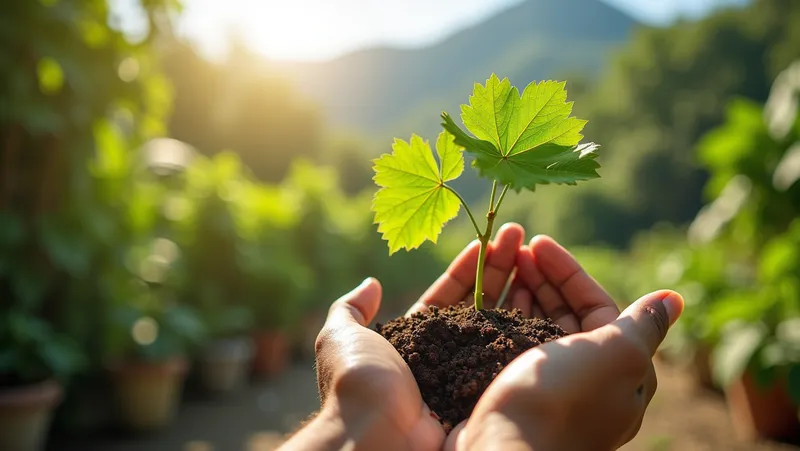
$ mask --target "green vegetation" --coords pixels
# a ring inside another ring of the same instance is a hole
[[[497,214],[509,189],[533,191],[539,185],[552,183],[574,185],[578,182],[598,177],[595,151],[598,146],[593,143],[577,145],[583,137],[580,133],[587,122],[570,116],[573,104],[566,101],[565,83],[549,81],[529,84],[521,94],[505,77],[502,81],[493,73],[484,86],[476,83],[469,105],[462,105],[462,119],[471,136],[458,127],[447,113],[442,114],[444,131],[439,134],[436,145],[439,163],[435,161],[429,144],[416,134],[409,141],[395,140],[392,153],[375,160],[375,183],[381,187],[375,196],[372,208],[379,231],[388,242],[391,254],[402,248],[412,250],[427,240],[436,241],[444,225],[456,216],[462,204],[480,242],[474,298],[475,310],[483,309],[483,269]],[[447,184],[460,176],[464,168],[463,149],[476,157],[473,164],[482,176],[493,180],[485,228],[480,228],[463,197]],[[498,196],[499,184],[503,188]]]
[[[258,62],[240,46],[223,62],[208,62],[175,36],[169,19],[180,12],[176,0],[132,1],[148,25],[145,35],[128,35],[116,25],[108,1],[11,1],[0,18],[0,102],[0,158],[0,378],[0,389],[55,378],[67,384],[67,406],[79,390],[95,390],[110,364],[124,359],[161,361],[179,354],[191,359],[211,340],[246,335],[260,330],[298,332],[299,324],[323,315],[332,300],[370,274],[380,279],[385,291],[383,315],[396,316],[437,276],[464,242],[477,235],[485,250],[499,215],[564,243],[617,300],[633,299],[658,287],[672,287],[684,294],[688,308],[670,335],[667,352],[687,358],[710,349],[720,385],[749,372],[764,386],[789,379],[789,390],[800,400],[800,343],[796,334],[800,305],[797,151],[799,132],[795,61],[800,58],[800,3],[793,0],[763,0],[663,28],[639,27],[624,15],[597,1],[527,2],[426,50],[369,50],[327,63],[288,67]],[[489,66],[510,77],[478,84],[460,115],[419,123],[442,110],[455,111],[468,84],[484,75]],[[395,140],[391,154],[369,161],[389,149],[354,130],[417,132],[409,141]],[[579,144],[582,132],[605,145],[603,180],[566,189],[552,187],[598,177],[593,144]],[[512,80],[568,79],[577,119],[561,82],[532,83],[519,93]],[[569,8],[580,8],[588,19],[575,23]],[[489,205],[481,214],[466,205]],[[177,148],[186,158],[170,159]]]

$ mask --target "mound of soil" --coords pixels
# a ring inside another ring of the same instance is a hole
[[[460,422],[468,418],[485,389],[507,364],[527,350],[539,345],[567,335],[565,331],[549,319],[545,320],[524,318],[519,310],[508,311],[500,309],[476,311],[473,307],[461,305],[444,308],[431,307],[427,311],[376,325],[376,330],[394,346],[409,366],[417,382],[424,400],[448,432]]]

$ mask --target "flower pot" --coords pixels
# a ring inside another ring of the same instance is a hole
[[[115,395],[120,423],[126,428],[137,431],[144,431],[162,429],[173,421],[180,399],[181,392],[187,369],[186,359],[176,357],[168,361],[155,363],[135,362],[126,363],[112,370]]]
[[[0,389],[0,449],[7,451],[37,451],[43,449],[49,429],[53,411],[60,401],[62,393],[61,387],[57,382],[51,380],[40,383]]]
[[[800,436],[800,423],[798,419],[798,407],[792,401],[787,390],[787,381],[785,377],[776,379],[770,387],[763,388],[758,386],[750,373],[746,372],[743,376],[732,383],[725,391],[729,410],[736,434],[741,440],[754,440],[761,438],[779,440],[791,440]]]
[[[288,340],[285,334],[279,331],[262,331],[254,334],[255,352],[253,363],[253,371],[255,375],[260,378],[268,378],[273,377],[283,372],[286,368],[288,364],[289,348]]]
[[[246,380],[254,352],[254,348],[251,338],[237,338],[216,340],[208,344],[200,360],[200,377],[204,387],[209,391],[222,393],[232,391],[243,386]]]

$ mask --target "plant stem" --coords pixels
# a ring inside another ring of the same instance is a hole
[[[496,215],[503,201],[505,196],[509,189],[509,185],[505,185],[497,202],[494,206],[492,210],[495,214]]]
[[[461,197],[459,193],[457,192],[451,187],[445,184],[443,187],[451,192],[456,195],[466,211],[469,217],[478,237],[481,237],[482,233],[476,221],[465,200]]]
[[[483,279],[484,269],[488,245],[492,235],[495,212],[490,210],[487,216],[487,226],[485,232],[479,236],[480,242],[480,247],[478,261],[476,271],[476,280],[474,296],[474,305],[476,310],[483,310]]]
[[[490,199],[489,206],[489,212],[494,211],[494,205],[496,196],[497,184],[497,180],[493,181]]]

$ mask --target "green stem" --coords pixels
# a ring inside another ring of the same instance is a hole
[[[490,199],[489,206],[489,211],[494,211],[494,205],[496,196],[497,184],[497,180],[493,181]]]
[[[510,185],[505,185],[497,202],[494,206],[492,210],[495,214],[496,215],[503,201],[505,196],[509,189]]]
[[[494,211],[490,211],[487,215],[487,226],[485,232],[481,235],[479,235],[480,243],[480,247],[478,261],[476,271],[476,280],[474,296],[474,304],[476,310],[483,310],[483,278],[485,262],[489,243],[492,235],[495,216]]]
[[[476,221],[465,200],[461,196],[458,192],[457,192],[451,187],[445,184],[443,187],[451,192],[456,195],[466,211],[479,238],[482,234],[482,233]]]

